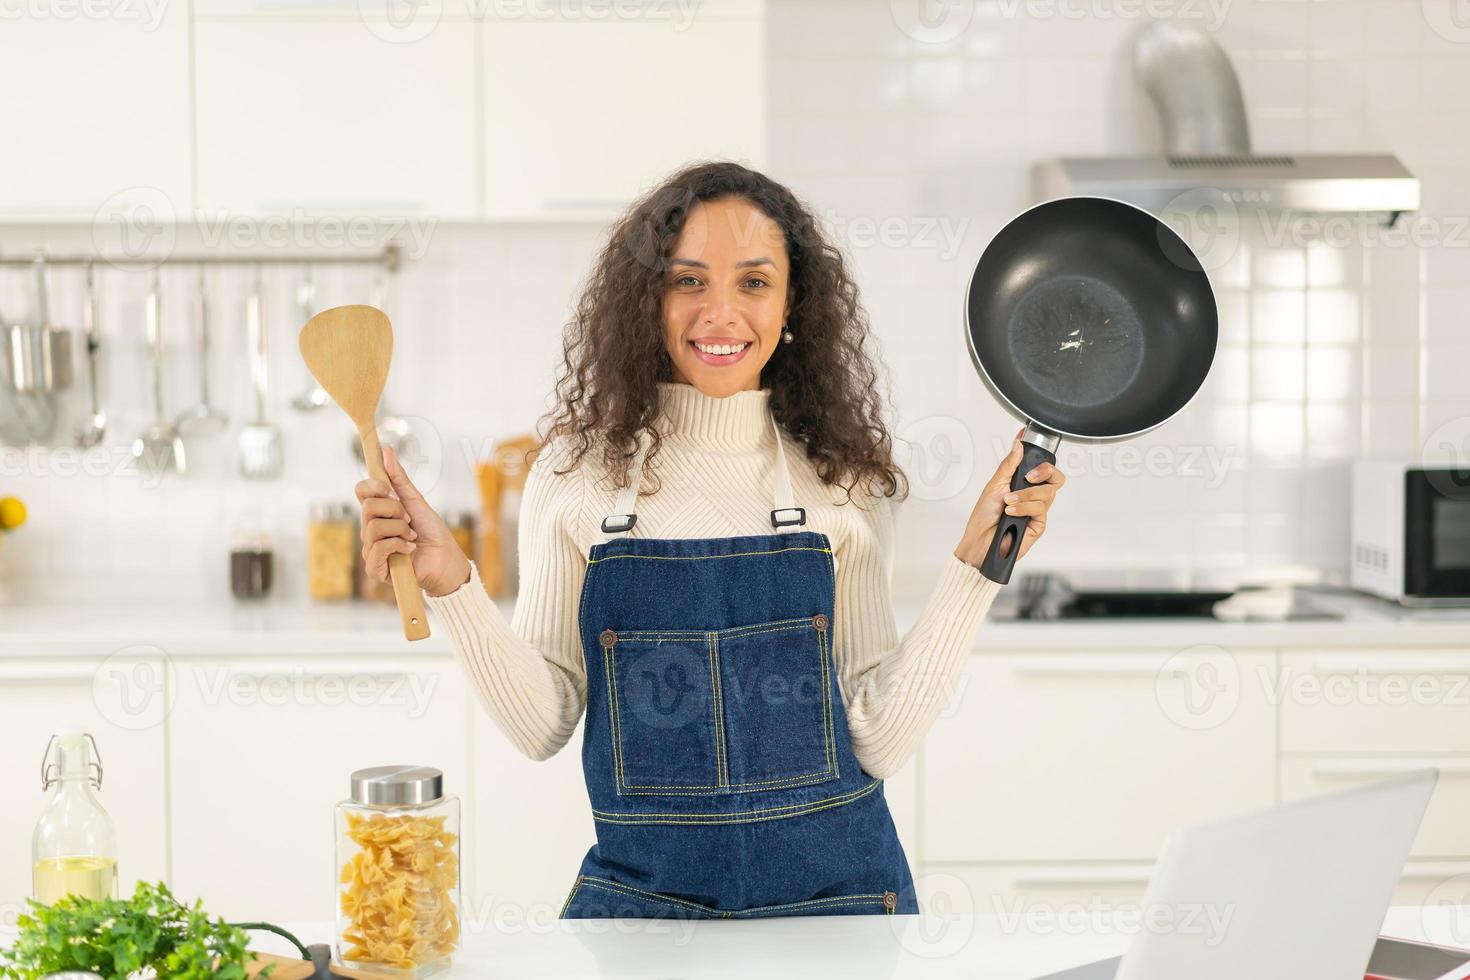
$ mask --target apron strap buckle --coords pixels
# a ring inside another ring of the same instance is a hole
[[[637,514],[610,515],[601,521],[601,530],[605,533],[618,533],[630,530],[636,524]]]
[[[785,526],[806,525],[806,513],[803,507],[791,507],[771,510],[771,521],[773,528],[779,528]],[[783,515],[796,515],[794,516],[781,516]]]

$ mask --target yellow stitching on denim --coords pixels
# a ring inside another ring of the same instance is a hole
[[[712,688],[712,707],[715,724],[715,744],[717,769],[716,778],[717,787],[728,786],[728,775],[725,753],[725,739],[723,723],[722,693],[719,677],[719,667],[716,635],[710,632],[706,637],[707,652],[709,656]]]
[[[721,555],[667,556],[628,554],[630,555],[612,555],[594,559],[589,558],[588,564],[623,558],[638,558],[654,560],[701,560],[706,559],[779,554],[790,552],[803,551],[830,552],[830,549],[804,546],[765,551],[740,552]]]
[[[754,907],[748,909],[724,910],[692,902],[675,897],[638,888],[627,884],[593,876],[579,879],[579,885],[584,883],[592,887],[631,897],[643,898],[654,903],[684,908],[704,913],[713,917],[753,917],[783,910],[827,908],[831,907],[882,903],[883,893],[869,893],[830,897]]]
[[[671,905],[677,907],[683,907],[715,916],[723,916],[728,917],[731,913],[673,897],[641,889],[612,880],[589,876],[584,881],[593,887],[632,897],[642,897],[659,904]]]
[[[756,907],[744,910],[734,910],[731,914],[735,917],[752,916],[777,910],[803,908],[817,908],[844,905],[870,904],[875,901],[882,903],[882,893],[876,894],[864,894],[845,896],[836,896],[820,899],[807,900],[799,902]]]
[[[583,882],[582,876],[578,875],[559,913],[558,918],[565,918],[567,910],[570,906],[573,899]]]
[[[754,624],[749,624],[742,626],[729,627],[716,631],[726,639],[745,635],[751,632],[763,632],[796,629],[810,624],[811,616],[802,616]]]
[[[738,637],[766,632],[787,631],[802,628],[810,624],[811,617],[804,616],[794,618],[727,628],[716,630],[629,630],[617,631],[618,641],[670,642],[677,640],[692,640],[696,638],[703,638],[710,633],[716,633],[726,638]]]
[[[850,793],[806,803],[774,808],[726,813],[658,814],[617,813],[593,810],[594,820],[614,824],[636,825],[640,824],[705,825],[712,824],[717,825],[764,821],[802,815],[844,805],[871,793],[882,781],[874,779],[866,787]],[[755,814],[783,810],[791,812],[776,812],[769,816],[756,816],[744,817],[745,814]],[[724,819],[730,817],[742,817],[742,819]],[[615,819],[624,817],[632,819]]]
[[[754,780],[731,784],[731,788],[765,787],[766,789],[787,788],[823,781],[835,774],[833,754],[834,741],[830,726],[827,677],[824,657],[821,662],[823,686],[823,707],[826,736],[826,767],[822,770],[764,780]],[[787,631],[811,627],[811,617],[801,617],[719,631],[720,634],[739,631],[739,638],[770,632]],[[794,625],[777,626],[778,623]],[[819,652],[822,647],[819,639]]]
[[[833,775],[830,765],[829,768],[795,776],[780,777],[775,779],[744,782],[730,785],[732,789],[749,787],[784,788],[793,788],[800,785],[825,781]],[[775,784],[788,784],[793,784],[789,787],[782,787]]]
[[[623,774],[620,723],[613,656],[611,647],[603,647],[605,676],[609,693],[609,709],[612,731],[613,755],[615,778],[620,786],[623,782]]]
[[[823,715],[826,738],[825,743],[829,771],[834,765],[835,744],[830,707],[831,697],[825,639],[825,630],[818,628],[819,654],[821,661]]]
[[[738,639],[767,633],[796,631],[805,628],[810,628],[809,617],[803,619],[798,625],[767,626],[759,628],[749,627],[741,627],[737,628],[740,632],[725,637],[725,639]]]
[[[622,748],[613,647],[604,647],[605,670],[610,692],[610,704],[614,728],[613,736],[614,741],[615,775],[620,795],[716,795],[716,788],[697,785],[669,786],[633,784],[626,779]]]

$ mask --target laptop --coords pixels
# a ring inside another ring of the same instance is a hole
[[[1141,923],[1124,955],[1053,974],[1038,980],[1241,980],[1245,978],[1290,978],[1294,980],[1341,980],[1364,977],[1377,936],[1439,774],[1429,767],[1372,784],[1183,829],[1166,840],[1143,900]]]

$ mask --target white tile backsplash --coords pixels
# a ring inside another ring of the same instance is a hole
[[[1428,248],[1357,227],[1347,245],[1272,243],[1285,229],[1249,216],[1213,271],[1223,323],[1216,371],[1194,404],[1156,433],[1116,446],[1063,445],[1062,461],[1074,475],[1029,566],[1061,570],[1170,569],[1184,575],[1342,574],[1346,564],[1347,462],[1363,453],[1417,454],[1437,427],[1470,416],[1470,180],[1470,130],[1459,123],[1470,100],[1470,36],[1445,37],[1453,0],[1233,0],[1215,31],[1240,73],[1257,152],[1395,151],[1423,181],[1424,223],[1436,223]],[[962,293],[973,264],[995,231],[1030,202],[1029,165],[1058,154],[1157,152],[1161,133],[1151,102],[1133,80],[1127,46],[1137,19],[1042,13],[1080,7],[975,0],[964,30],[913,29],[913,5],[880,0],[770,0],[767,24],[767,170],[815,207],[852,260],[892,382],[896,431],[935,415],[971,434],[973,478],[963,492],[938,500],[912,498],[900,511],[899,586],[923,588],[959,533],[998,450],[1018,427],[983,389],[963,348]],[[307,510],[314,499],[348,498],[358,473],[346,424],[331,413],[303,416],[287,404],[308,380],[293,347],[295,269],[271,270],[272,416],[285,428],[289,476],[275,484],[248,484],[235,476],[232,435],[197,448],[194,474],[146,490],[126,461],[126,442],[148,419],[140,312],[147,276],[107,269],[104,276],[105,392],[114,421],[100,476],[62,476],[62,454],[34,465],[10,451],[0,490],[26,498],[33,518],[0,552],[0,595],[168,589],[182,601],[227,593],[223,551],[232,522],[256,512],[276,529],[284,595],[304,591],[299,559]],[[408,263],[388,301],[399,335],[387,405],[413,419],[424,443],[418,471],[444,509],[476,507],[472,463],[492,441],[528,431],[547,407],[569,311],[605,230],[590,224],[435,227],[427,254]],[[246,280],[217,275],[218,343],[212,362],[214,391],[237,423],[251,413],[239,313]],[[168,402],[176,412],[196,395],[186,275],[169,277]],[[319,306],[361,298],[371,278],[353,271],[321,274]],[[0,275],[0,313],[29,309],[29,280]],[[77,321],[74,275],[55,272],[57,316]],[[12,228],[0,249],[33,248],[37,236]],[[884,221],[907,231],[898,243],[873,240]]]

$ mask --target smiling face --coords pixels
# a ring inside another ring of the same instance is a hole
[[[739,391],[759,389],[761,370],[776,350],[789,308],[789,258],[780,226],[743,198],[699,202],[689,213],[671,254],[662,307],[665,338],[675,381],[691,384],[707,395],[721,398]]]

